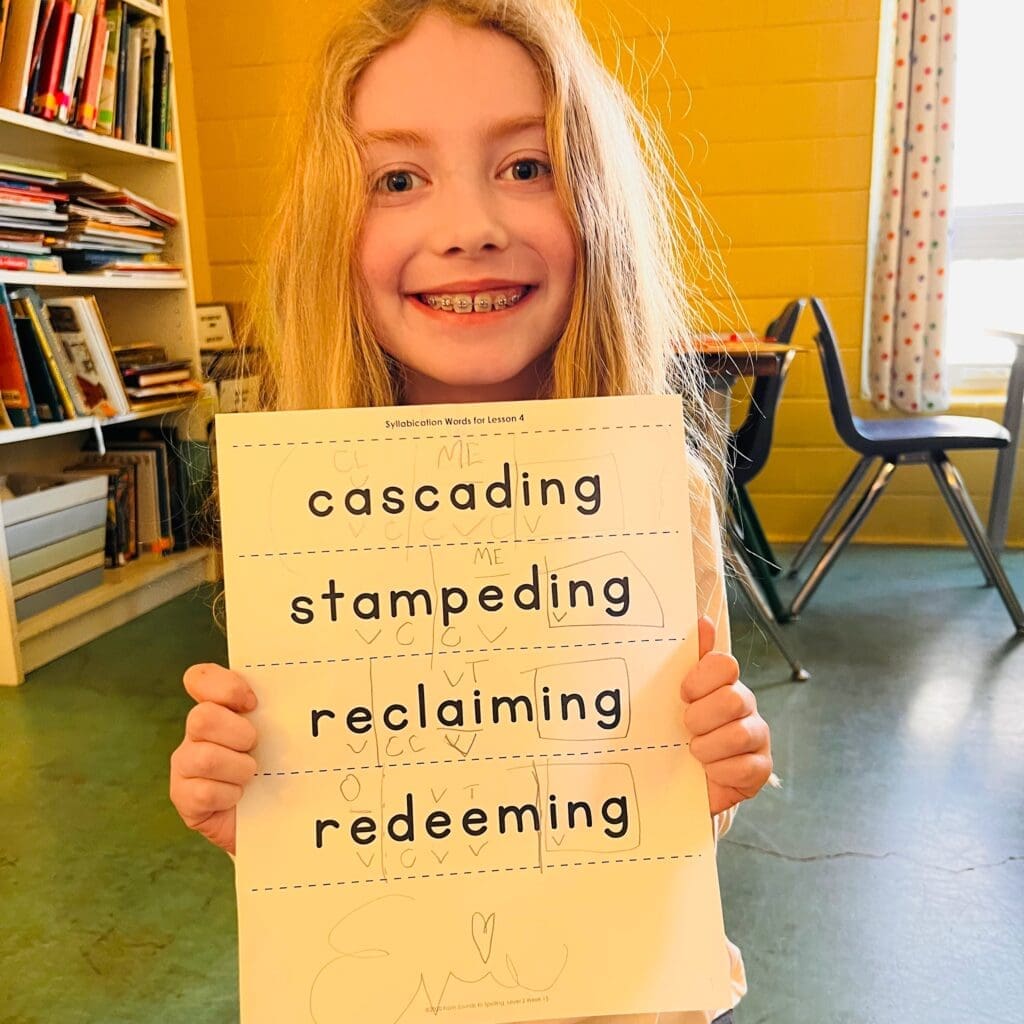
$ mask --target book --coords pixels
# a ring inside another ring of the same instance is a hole
[[[147,443],[164,449],[169,487],[170,519],[170,532],[173,539],[173,551],[187,550],[192,545],[192,527],[208,511],[207,504],[211,491],[209,445],[181,441],[177,429],[166,425],[158,427],[134,423],[115,426],[106,435],[119,446],[126,441]]]
[[[0,0],[0,60],[2,60],[2,52],[11,10],[11,0]]]
[[[89,52],[82,81],[80,98],[76,112],[76,125],[86,129],[95,130],[97,126],[99,99],[105,65],[105,61],[110,29],[105,14],[105,0],[99,0],[95,12]]]
[[[61,257],[52,255],[46,256],[27,256],[0,252],[0,269],[5,270],[30,271],[48,273],[60,273],[64,270]],[[0,249],[4,248],[0,242]]]
[[[10,297],[15,313],[21,310],[32,320],[41,349],[45,356],[66,413],[69,419],[88,414],[88,409],[77,383],[74,363],[65,347],[52,328],[48,312],[35,288],[27,287],[10,292]]]
[[[111,569],[127,564],[131,556],[129,547],[130,537],[129,520],[133,513],[129,495],[134,467],[117,466],[76,465],[64,468],[63,475],[75,477],[105,475],[108,481],[107,498],[107,512],[104,533],[104,543],[105,565]]]
[[[191,398],[203,391],[203,386],[200,382],[192,380],[186,380],[176,383],[155,385],[144,387],[134,387],[126,384],[125,391],[133,409],[138,409],[141,403],[151,402],[157,400],[169,400]]]
[[[63,54],[63,64],[58,80],[56,120],[61,123],[67,123],[69,118],[75,81],[77,59],[84,23],[83,17],[73,7]]]
[[[38,62],[37,81],[34,87],[31,112],[47,120],[54,120],[57,114],[65,51],[72,24],[73,9],[69,0],[56,0],[43,40]]]
[[[4,407],[14,428],[38,425],[39,420],[28,381],[28,377],[22,351],[16,337],[13,313],[5,285],[0,284],[0,301],[3,307],[0,311],[0,388]]]
[[[149,146],[154,103],[154,62],[157,34],[157,24],[155,18],[147,17],[137,23],[141,36],[139,99],[139,143]]]
[[[116,0],[105,14],[106,30],[106,46],[100,80],[98,107],[96,115],[96,130],[103,135],[112,135],[117,101],[117,71],[122,22],[125,16],[124,5]]]
[[[69,58],[70,72],[70,85],[68,91],[69,101],[65,123],[77,123],[78,111],[87,63],[91,53],[96,14],[97,0],[77,0],[76,13],[81,19],[81,28],[73,62]]]
[[[126,5],[122,4],[124,10],[120,27],[120,36],[117,46],[117,73],[116,102],[113,135],[119,139],[124,139],[124,132],[126,100],[126,83],[129,23]]]
[[[0,61],[0,106],[19,111],[25,110],[34,41],[41,7],[41,0],[23,0],[13,3],[8,0],[6,10],[3,57]],[[52,0],[46,0],[47,4],[52,5]]]
[[[31,64],[28,78],[24,110],[30,113],[40,79],[40,73],[45,42],[50,26],[56,20],[57,0],[45,0],[44,8],[40,9],[38,23],[32,48]]]
[[[156,507],[158,520],[157,526],[158,538],[150,543],[149,550],[157,551],[166,554],[174,550],[175,544],[172,528],[172,501],[168,446],[164,440],[133,438],[111,431],[107,441],[107,451],[115,454],[123,452],[138,452],[147,457],[147,479],[149,460],[152,456],[157,503]]]
[[[130,142],[140,142],[139,114],[143,33],[142,29],[138,24],[129,26],[128,35],[128,50],[126,76],[125,115],[124,138]]]
[[[108,345],[104,331],[97,330],[87,296],[66,296],[46,299],[45,304],[54,333],[59,338],[74,368],[76,382],[82,394],[87,414],[109,418],[129,411],[128,401],[121,386],[119,373],[112,382],[107,358],[103,357],[103,348]],[[112,361],[108,350],[107,357]]]
[[[40,348],[32,322],[26,317],[14,315],[13,319],[16,337],[24,359],[29,383],[40,422],[63,421],[64,411],[44,356]]]
[[[150,143],[155,148],[165,148],[165,131],[166,77],[168,70],[168,55],[166,47],[166,37],[162,31],[156,29],[153,64],[153,77],[151,99]]]
[[[124,480],[118,484],[119,490],[116,513],[121,519],[123,534],[121,539],[123,559],[119,564],[124,564],[137,558],[139,554],[138,537],[138,461],[129,457],[93,452],[82,452],[80,459],[65,470],[65,472],[75,472],[100,468],[124,474]]]

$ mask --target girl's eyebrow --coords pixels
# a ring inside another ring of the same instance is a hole
[[[484,142],[490,142],[503,137],[545,125],[545,117],[541,115],[525,115],[500,120],[492,123],[483,134]],[[427,148],[431,145],[430,139],[414,131],[406,129],[385,129],[366,133],[361,137],[364,142],[387,142]]]

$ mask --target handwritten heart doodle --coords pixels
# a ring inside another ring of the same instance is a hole
[[[474,912],[471,922],[472,938],[484,964],[490,959],[493,943],[495,914],[491,913],[486,919],[480,912]]]

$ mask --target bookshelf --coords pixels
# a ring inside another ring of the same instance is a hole
[[[149,341],[165,346],[170,358],[190,358],[198,378],[200,365],[195,323],[195,299],[183,170],[179,150],[156,150],[0,107],[0,159],[39,167],[88,172],[125,188],[175,212],[180,222],[167,232],[166,259],[183,265],[184,274],[159,281],[0,270],[0,280],[11,286],[33,285],[43,297],[96,293],[109,332],[114,342]],[[220,577],[218,553],[200,546],[172,555],[145,555],[123,567],[104,570],[104,584],[21,621],[17,621],[0,505],[0,685],[19,685],[29,672],[206,581]],[[0,473],[58,471],[79,453],[85,432],[92,432],[103,450],[103,433],[107,426],[132,420],[178,426],[184,437],[198,408],[191,403],[170,403],[109,420],[89,417],[0,431]],[[166,0],[161,5],[141,0],[128,0],[129,8],[159,18],[170,54],[175,54]],[[179,68],[175,66],[171,79],[171,123],[175,146],[180,146],[179,105],[176,97]]]

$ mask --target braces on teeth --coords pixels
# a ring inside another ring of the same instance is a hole
[[[507,296],[503,294],[497,296],[493,301],[488,294],[483,293],[473,296],[466,294],[459,294],[452,296],[425,296],[426,303],[432,308],[459,313],[482,312],[487,312],[493,309],[499,310],[516,305],[526,293],[521,296],[513,295]]]

